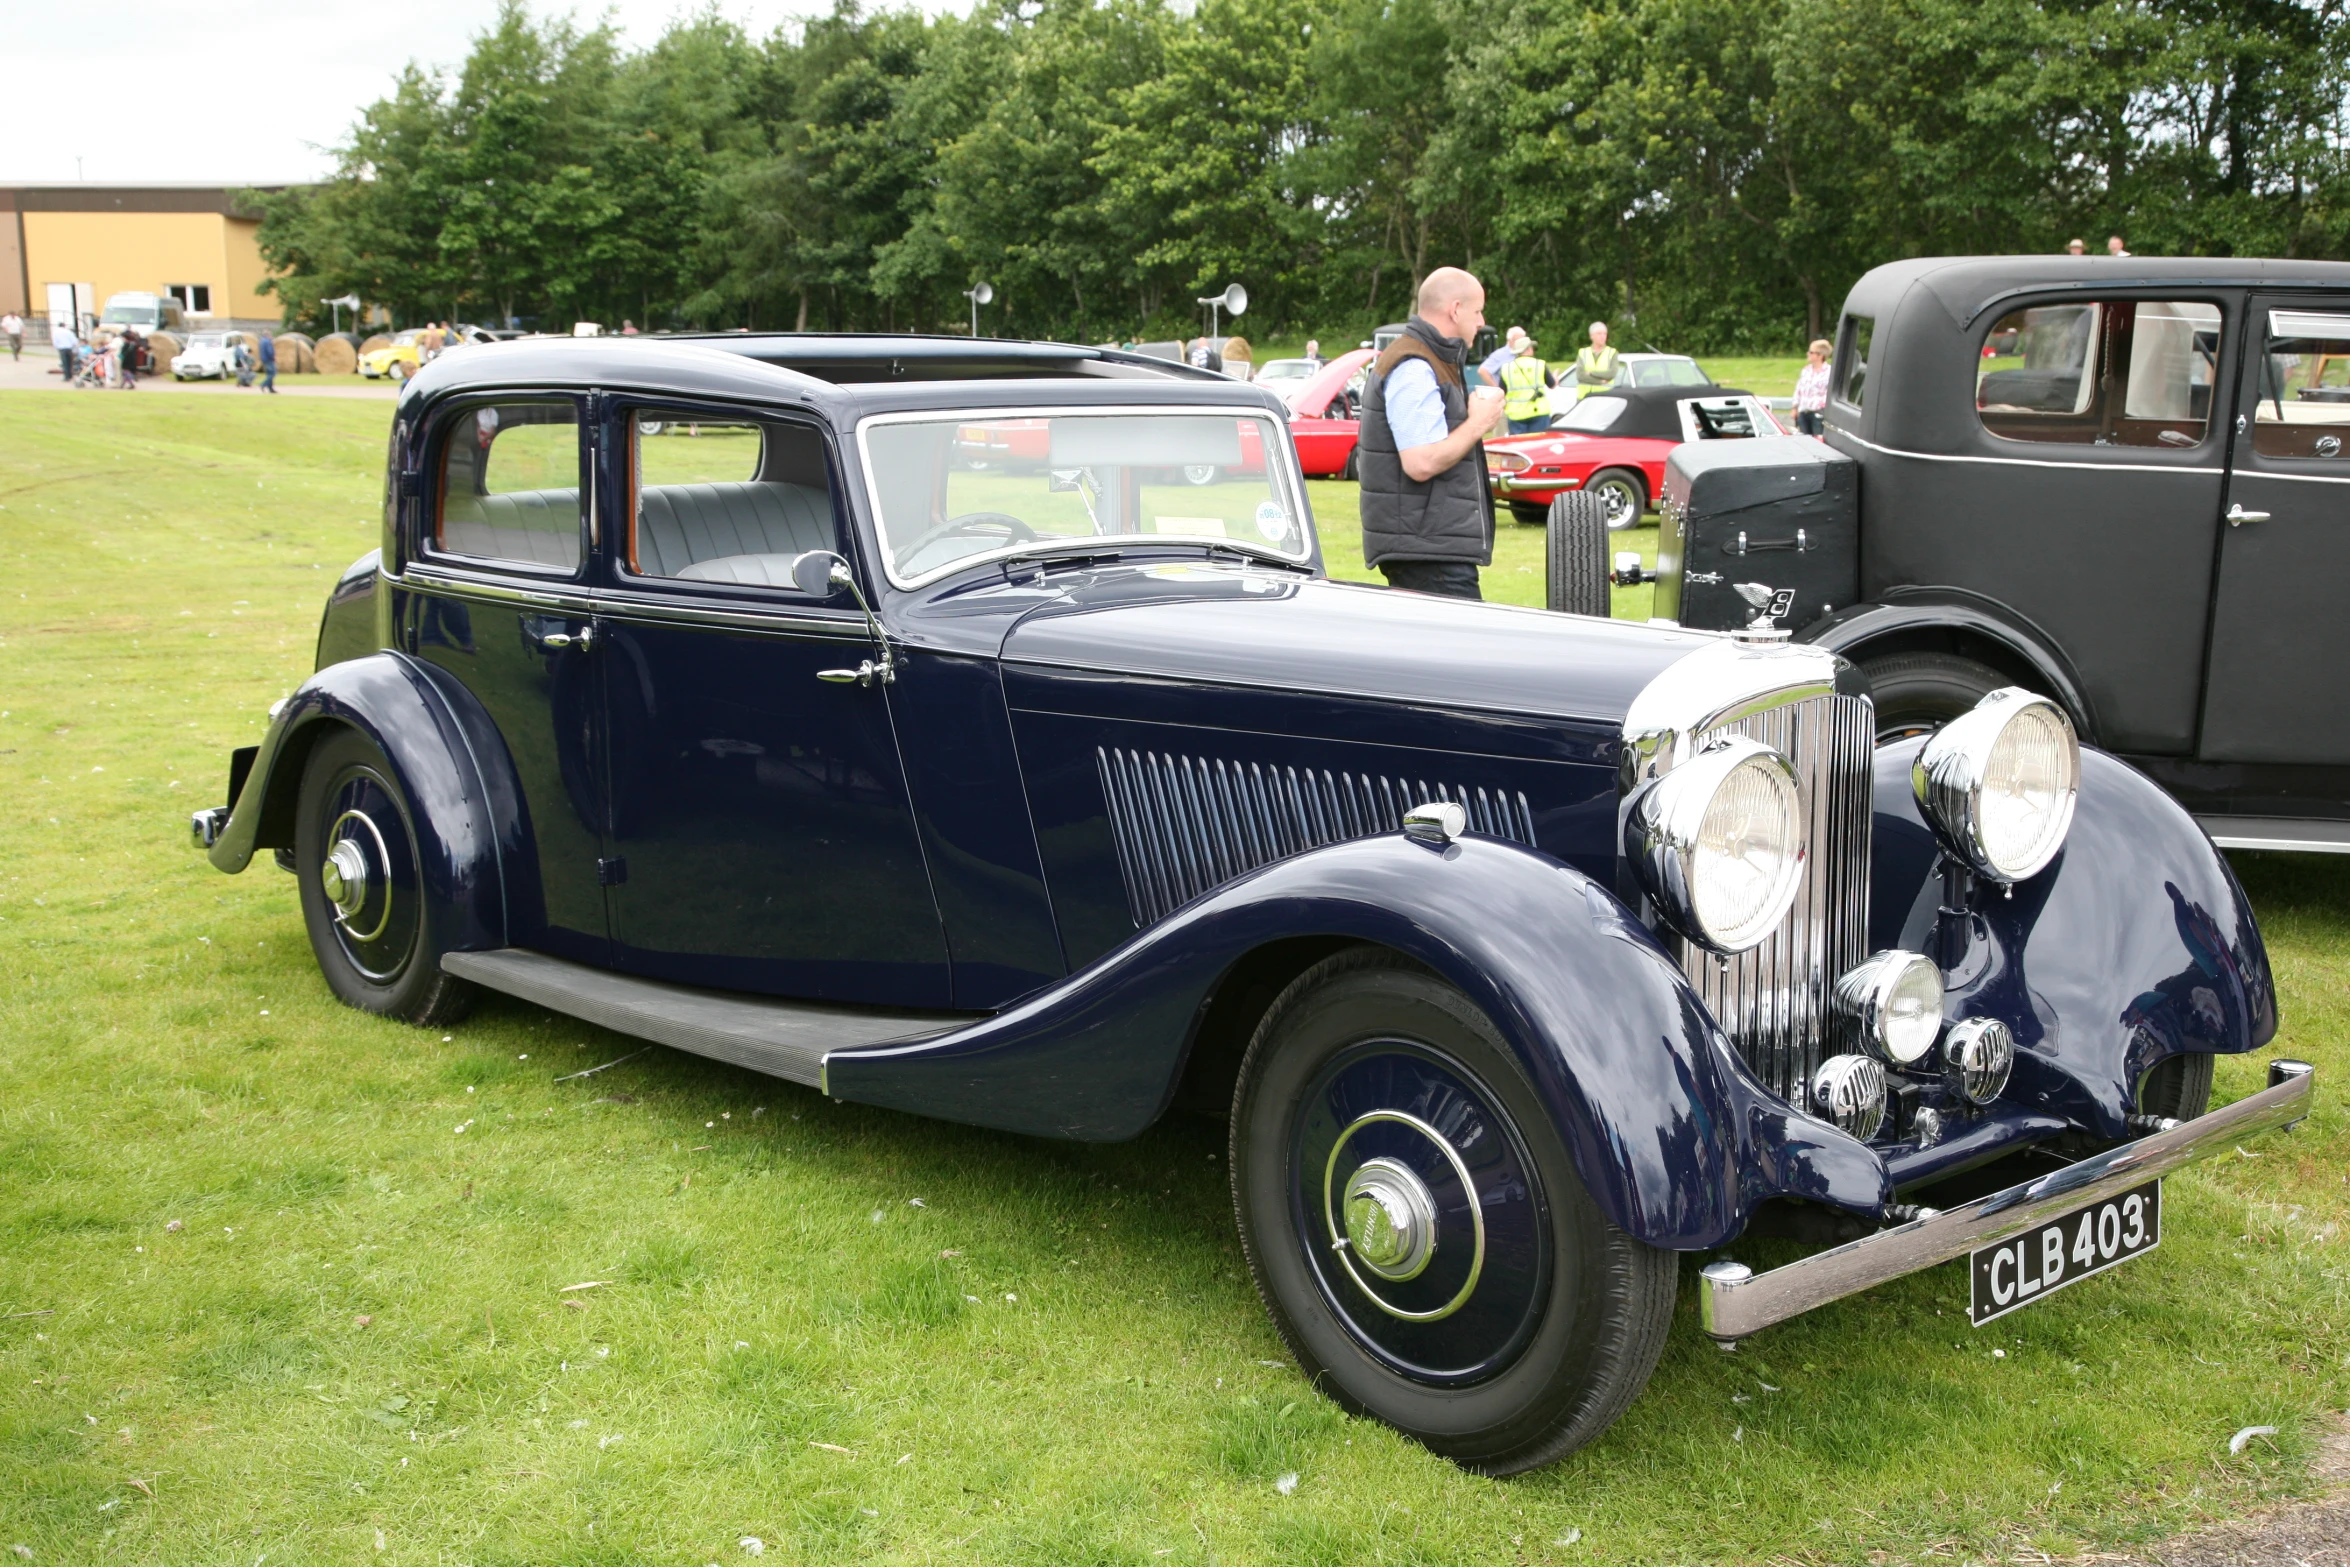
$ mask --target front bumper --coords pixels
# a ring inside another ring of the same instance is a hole
[[[1552,492],[1578,489],[1583,482],[1582,478],[1551,475],[1521,475],[1503,474],[1491,476],[1490,485],[1497,495],[1507,496],[1522,491],[1543,491]]]
[[[1703,1331],[1727,1348],[1757,1331],[1854,1293],[1992,1245],[2054,1217],[2121,1193],[2255,1133],[2293,1124],[2308,1115],[2314,1069],[2303,1061],[2272,1059],[2267,1088],[2233,1104],[2002,1191],[1760,1274],[1735,1261],[1714,1261],[1701,1272],[1700,1305]]]

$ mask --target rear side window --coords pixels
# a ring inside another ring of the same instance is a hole
[[[2269,312],[2253,426],[2253,448],[2261,456],[2343,461],[2346,443],[2350,443],[2350,314],[2278,310]]]
[[[1998,319],[1985,336],[1978,360],[1976,403],[1984,428],[2006,439],[2046,443],[2192,448],[2202,443],[2208,430],[2223,318],[2217,304],[2193,301],[2127,300],[2073,301],[2018,309]]]
[[[439,463],[438,507],[431,541],[436,552],[493,561],[530,570],[572,573],[582,558],[582,520],[580,498],[580,430],[575,406],[567,402],[502,402],[463,409],[443,434]]]
[[[1873,316],[1847,315],[1843,321],[1836,361],[1835,392],[1837,399],[1855,408],[1863,407],[1868,387],[1873,336]]]
[[[783,421],[717,420],[643,407],[630,416],[632,503],[625,561],[628,570],[645,577],[792,589],[791,563],[803,552],[838,548],[829,469],[823,437],[811,427]]]

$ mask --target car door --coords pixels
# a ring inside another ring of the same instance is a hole
[[[591,597],[587,592],[581,401],[566,396],[509,396],[461,402],[436,418],[425,461],[428,480],[416,557],[403,572],[402,645],[462,685],[494,724],[518,782],[534,854],[529,873],[508,881],[510,936],[515,943],[599,965],[609,960],[603,879],[604,763],[601,746],[602,695]]]
[[[2343,600],[2350,581],[2350,300],[2255,296],[2246,326],[2247,351],[2238,390],[2199,754],[2213,762],[2350,763],[2350,615]]]
[[[683,983],[835,1001],[942,1007],[949,1003],[948,955],[892,727],[888,687],[836,678],[876,655],[863,614],[846,594],[815,601],[794,588],[789,564],[804,550],[842,550],[847,537],[825,434],[809,423],[643,404],[623,405],[606,430],[615,561],[601,603],[610,736],[615,963],[626,970]]]

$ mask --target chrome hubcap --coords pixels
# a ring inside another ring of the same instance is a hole
[[[391,860],[382,833],[366,813],[349,809],[339,817],[328,835],[331,847],[319,871],[321,889],[335,909],[334,919],[357,941],[368,942],[380,937],[392,918],[392,900],[387,870]],[[372,928],[363,930],[358,925],[372,899],[378,905]]]
[[[345,840],[336,844],[320,870],[321,885],[328,899],[336,905],[346,919],[359,913],[364,904],[367,892],[367,869],[364,854],[356,842]]]
[[[1347,1182],[1345,1202],[1346,1239],[1355,1259],[1381,1278],[1398,1282],[1414,1278],[1426,1267],[1435,1247],[1436,1201],[1419,1175],[1398,1161],[1380,1156],[1365,1162]]]

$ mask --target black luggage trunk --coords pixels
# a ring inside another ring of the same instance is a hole
[[[1801,436],[1692,441],[1676,447],[1667,463],[1662,499],[1654,614],[1694,629],[1723,630],[1749,625],[1761,606],[1781,628],[1798,629],[1858,597],[1858,465],[1818,441]]]

